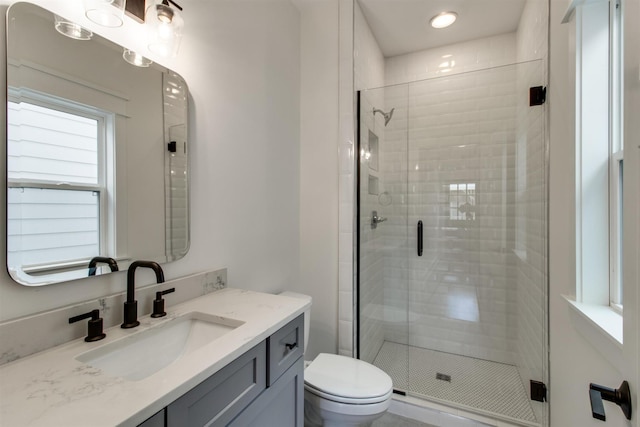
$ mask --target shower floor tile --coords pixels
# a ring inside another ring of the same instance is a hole
[[[395,389],[403,390],[410,394],[425,396],[447,402],[451,402],[492,414],[523,422],[527,425],[538,425],[525,388],[515,366],[462,356],[385,341],[373,363],[389,374],[392,378]]]

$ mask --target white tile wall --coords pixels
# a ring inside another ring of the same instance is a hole
[[[546,59],[548,54],[548,23],[549,9],[547,0],[527,0],[519,24],[517,34],[517,58],[518,62],[540,59]]]
[[[389,85],[412,82],[430,78],[470,71],[480,70],[503,65],[514,63],[516,58],[516,33],[505,34],[459,43],[443,47],[425,50],[387,58],[385,64],[385,84]]]
[[[355,2],[354,11],[354,24],[357,31],[354,32],[354,49],[353,53],[354,61],[354,74],[355,90],[360,90],[369,88],[380,87],[385,84],[385,59],[361,10],[358,2]]]

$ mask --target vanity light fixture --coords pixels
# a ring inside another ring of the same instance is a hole
[[[181,40],[184,23],[181,12],[182,8],[178,4],[171,0],[157,0],[147,9],[145,21],[148,27],[147,31],[149,35],[148,46],[149,50],[159,55],[167,57],[176,55],[178,51]]]
[[[56,30],[61,34],[67,37],[78,40],[89,40],[93,37],[93,32],[87,29],[82,27],[78,24],[62,17],[58,15],[54,14],[54,25]]]
[[[123,59],[127,62],[135,66],[139,67],[143,67],[145,68],[150,66],[154,62],[132,50],[124,48],[123,55]]]
[[[125,7],[125,12],[132,18],[140,23],[144,23],[145,15],[145,0],[127,0]]]
[[[85,12],[86,17],[93,22],[102,26],[109,27],[119,27],[123,25],[125,6],[126,0],[84,0]]]
[[[431,18],[430,23],[431,26],[436,29],[440,29],[445,28],[451,25],[456,21],[457,17],[457,13],[449,11],[450,12],[443,12]]]

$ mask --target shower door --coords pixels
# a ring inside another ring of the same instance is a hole
[[[547,383],[546,168],[544,125],[544,105],[530,105],[530,88],[544,84],[543,62],[537,61],[448,76],[363,92],[362,97],[382,96],[378,103],[385,112],[396,109],[385,127],[382,114],[372,122],[378,151],[372,154],[371,129],[366,129],[365,145],[361,135],[360,232],[366,215],[374,211],[387,220],[377,224],[379,230],[367,230],[376,245],[367,246],[360,235],[360,347],[365,360],[377,349],[373,362],[393,376],[394,387],[408,394],[482,414],[530,425],[547,425],[546,404],[531,400],[531,380],[535,395]],[[371,326],[362,296],[376,294],[381,306],[382,320],[377,341],[369,342]],[[381,280],[372,287],[363,271],[365,257],[371,255],[375,247]],[[378,198],[361,199],[364,189],[370,197],[372,185],[377,188]],[[377,162],[377,182],[371,171],[371,158]],[[360,107],[361,125],[366,122],[362,117],[373,112]]]

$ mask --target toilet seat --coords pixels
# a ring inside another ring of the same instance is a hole
[[[360,404],[344,403],[338,402],[318,396],[305,389],[304,397],[305,401],[305,405],[308,403],[322,414],[324,419],[331,414],[337,415],[339,417],[349,417],[356,416],[360,417],[379,416],[389,408],[391,401],[390,396],[387,400],[376,403],[366,404]]]
[[[392,389],[386,394],[382,396],[373,397],[369,398],[350,398],[329,394],[316,389],[308,384],[305,384],[304,390],[320,398],[338,403],[350,405],[372,405],[378,403],[384,402],[389,399],[392,394]]]
[[[368,405],[384,402],[392,395],[392,380],[385,372],[370,364],[360,360],[338,355],[322,353],[304,370],[305,390],[319,397],[332,401],[345,404]]]

